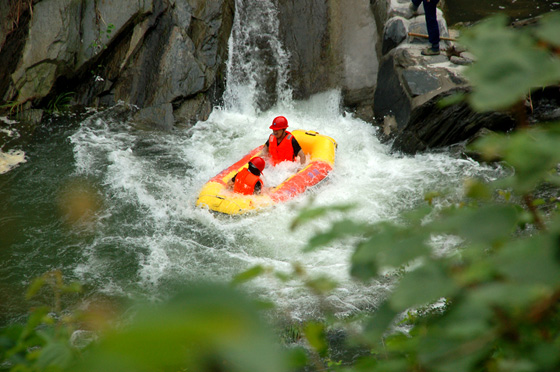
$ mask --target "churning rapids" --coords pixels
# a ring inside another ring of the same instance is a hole
[[[349,275],[349,259],[353,250],[346,243],[338,242],[318,251],[303,254],[302,250],[313,233],[329,226],[329,218],[316,221],[292,231],[289,224],[306,205],[357,204],[348,214],[350,218],[370,222],[399,219],[399,214],[421,203],[426,192],[447,189],[456,201],[461,197],[465,177],[480,177],[490,180],[501,176],[501,171],[448,153],[402,156],[390,153],[389,148],[377,140],[375,127],[340,111],[340,92],[334,91],[319,94],[304,102],[292,101],[290,88],[281,78],[286,76],[286,57],[279,43],[275,49],[279,80],[277,105],[263,112],[257,109],[255,94],[258,88],[250,71],[257,71],[259,62],[230,56],[228,83],[224,107],[215,108],[208,120],[187,129],[180,128],[168,133],[138,128],[128,120],[129,112],[125,104],[91,114],[85,119],[63,118],[44,124],[37,137],[26,150],[26,162],[0,177],[0,191],[2,242],[0,272],[2,312],[12,321],[22,316],[28,308],[21,296],[32,279],[50,270],[61,269],[67,280],[78,280],[84,284],[91,299],[99,295],[120,298],[164,298],[177,284],[197,280],[230,281],[234,275],[258,264],[288,273],[296,262],[311,276],[325,275],[338,282],[338,287],[325,301],[341,316],[375,306],[390,287],[390,282],[383,278],[365,285],[352,280]],[[217,215],[194,206],[198,191],[207,180],[268,138],[271,119],[278,115],[287,116],[291,129],[314,130],[337,139],[338,147],[334,169],[328,180],[315,189],[288,202],[258,213],[235,217]],[[297,280],[281,282],[270,274],[245,285],[250,292],[274,302],[281,311],[296,319],[317,316],[318,300]],[[58,211],[72,201],[72,189],[91,194],[97,207],[94,219],[72,224]],[[239,53],[245,44],[234,37],[251,33],[233,33],[229,53]],[[441,241],[442,249],[454,242]]]

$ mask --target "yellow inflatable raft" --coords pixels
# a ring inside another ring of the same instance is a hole
[[[295,137],[309,160],[306,166],[276,187],[268,189],[260,195],[244,195],[235,193],[227,188],[227,182],[242,169],[248,167],[249,160],[262,150],[264,145],[255,148],[241,159],[211,179],[204,185],[199,194],[196,205],[200,207],[227,214],[242,214],[259,209],[268,207],[277,203],[286,201],[301,193],[324,179],[333,168],[337,144],[334,139],[314,131],[295,130],[291,132]]]

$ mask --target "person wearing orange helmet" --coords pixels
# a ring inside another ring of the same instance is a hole
[[[306,160],[306,156],[296,138],[287,130],[288,126],[288,120],[283,116],[279,116],[274,119],[270,128],[273,131],[266,143],[261,153],[264,156],[268,156],[273,166],[284,161],[295,161],[295,157],[299,157],[300,163],[305,164]]]
[[[228,186],[233,188],[234,192],[246,195],[259,194],[263,188],[263,183],[260,176],[265,167],[265,160],[258,156],[251,159],[248,164],[248,168],[245,168],[236,174],[232,179],[228,181]]]

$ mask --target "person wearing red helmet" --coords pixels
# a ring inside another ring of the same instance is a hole
[[[269,159],[273,166],[284,161],[295,161],[295,157],[299,157],[301,164],[305,164],[306,160],[305,154],[302,150],[300,145],[294,136],[287,130],[288,126],[288,120],[283,116],[279,116],[274,119],[270,128],[273,131],[266,143],[261,153],[265,156],[269,155]]]
[[[251,159],[248,164],[248,168],[245,168],[239,172],[228,182],[228,186],[233,188],[234,192],[248,195],[255,194],[259,194],[263,188],[263,183],[260,176],[265,167],[265,160],[258,156]]]

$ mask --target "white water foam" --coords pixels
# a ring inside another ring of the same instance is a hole
[[[500,176],[500,172],[467,159],[458,159],[446,153],[403,156],[392,154],[387,146],[380,143],[372,125],[340,111],[341,92],[331,91],[316,95],[305,101],[294,102],[283,77],[278,80],[276,107],[263,111],[258,106],[258,77],[250,71],[260,71],[259,62],[249,58],[254,43],[242,37],[252,34],[269,37],[270,50],[279,62],[277,76],[287,76],[287,56],[277,39],[277,29],[255,24],[258,20],[237,18],[237,27],[245,26],[259,32],[234,30],[230,46],[230,62],[225,106],[214,110],[209,119],[188,130],[177,130],[171,133],[156,133],[137,130],[130,123],[111,120],[111,116],[95,115],[72,137],[78,172],[98,177],[103,185],[107,207],[100,221],[97,238],[84,248],[85,261],[75,271],[85,281],[93,281],[108,293],[136,293],[156,297],[164,295],[169,282],[200,279],[228,281],[236,274],[257,264],[288,274],[298,264],[310,277],[325,275],[338,282],[338,288],[323,302],[305,290],[301,280],[280,281],[272,275],[264,276],[247,285],[247,289],[275,302],[281,310],[298,319],[317,315],[322,306],[328,305],[341,316],[376,305],[390,288],[391,282],[382,277],[367,284],[356,283],[349,275],[352,247],[342,242],[335,242],[322,249],[308,253],[301,252],[314,233],[326,228],[338,215],[327,217],[292,231],[290,225],[301,209],[308,205],[356,204],[347,217],[371,223],[398,219],[401,212],[422,203],[425,192],[446,189],[455,200],[461,197],[464,177],[482,177],[489,180]],[[334,168],[328,180],[312,190],[287,202],[259,212],[238,217],[220,216],[194,206],[199,190],[209,179],[267,140],[272,119],[279,115],[287,116],[290,129],[313,130],[334,138],[339,143]],[[114,279],[114,270],[123,270],[123,266],[131,266],[127,278]],[[244,1],[237,0],[236,9],[241,17]],[[259,5],[274,7],[271,1],[259,0]],[[274,8],[266,8],[267,17],[274,15]]]
[[[257,264],[288,274],[297,263],[311,276],[325,275],[339,282],[338,288],[325,302],[341,316],[375,305],[391,286],[384,278],[366,285],[355,282],[349,275],[349,262],[353,247],[338,241],[316,252],[302,253],[303,249],[315,232],[326,228],[337,216],[328,217],[292,231],[289,226],[305,205],[356,204],[347,217],[372,223],[398,219],[400,213],[419,204],[427,191],[446,189],[459,199],[465,177],[481,177],[491,179],[500,176],[498,171],[467,159],[457,159],[446,153],[405,156],[394,154],[376,138],[376,129],[369,124],[339,112],[340,92],[334,91],[315,96],[308,101],[258,114],[248,115],[221,109],[215,110],[207,121],[198,123],[191,129],[167,134],[137,131],[129,123],[107,123],[98,118],[87,123],[72,137],[79,172],[96,174],[104,185],[108,205],[99,227],[100,237],[84,250],[89,259],[75,271],[83,278],[101,281],[107,292],[124,293],[131,290],[128,282],[119,282],[111,277],[111,262],[98,253],[108,246],[115,246],[123,254],[132,256],[137,269],[131,272],[135,290],[154,297],[162,296],[168,282],[191,279],[230,280],[239,272]],[[271,119],[280,114],[287,116],[291,128],[314,130],[334,138],[338,143],[335,167],[328,180],[315,189],[292,200],[257,213],[236,217],[220,216],[194,206],[199,190],[210,178],[268,138]],[[249,284],[248,289],[273,301],[295,318],[315,316],[319,310],[319,301],[305,290],[301,281],[293,280],[283,283],[270,274]],[[134,217],[126,213],[133,210]]]

